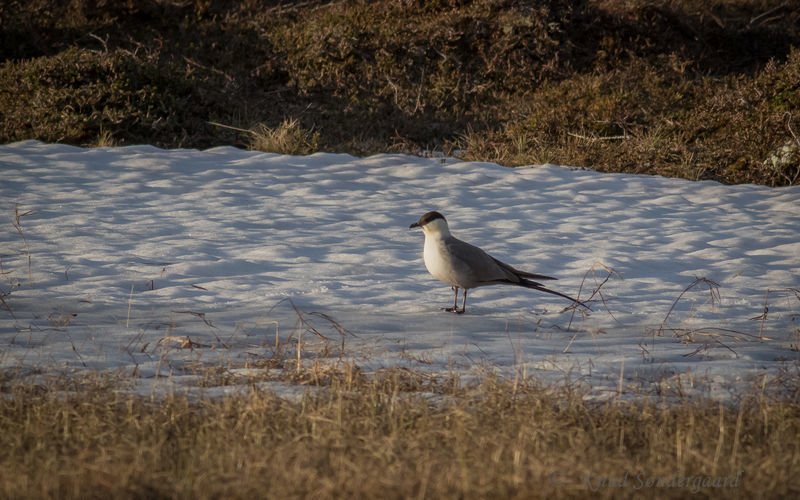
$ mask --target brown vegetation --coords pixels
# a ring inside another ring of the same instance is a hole
[[[510,165],[550,162],[605,170],[780,185],[800,182],[800,48],[800,10],[795,3],[759,0],[718,0],[711,2],[624,0],[501,0],[457,1],[217,2],[153,0],[126,3],[82,0],[69,2],[11,1],[0,7],[0,142],[34,139],[89,145],[149,143],[165,147],[205,147],[227,144],[305,152],[309,147],[360,154],[390,151],[419,152],[433,150]],[[292,122],[299,145],[259,146],[252,133],[280,135],[284,124]]]
[[[400,368],[365,377],[351,368],[307,375],[324,386],[295,402],[264,393],[254,383],[247,395],[192,401],[179,395],[155,400],[113,391],[114,383],[100,379],[71,380],[67,385],[5,387],[0,403],[0,495],[9,498],[254,498],[437,498],[444,497],[499,498],[580,497],[590,494],[606,498],[682,498],[695,494],[736,498],[796,496],[800,491],[800,442],[800,407],[796,402],[772,401],[760,396],[746,397],[733,406],[694,402],[636,401],[589,402],[575,388],[545,389],[529,381],[500,381],[490,376],[466,387],[453,380],[434,381]]]

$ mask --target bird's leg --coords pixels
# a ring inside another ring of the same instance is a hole
[[[464,296],[461,310],[456,312],[460,313],[458,314],[461,314],[465,313],[466,303],[467,295],[467,291],[468,291],[465,287],[464,292]]]
[[[459,310],[457,309],[457,305],[458,287],[453,286],[452,289],[453,289],[455,293],[454,298],[454,304],[452,308],[443,308],[443,310],[448,312],[459,313]]]

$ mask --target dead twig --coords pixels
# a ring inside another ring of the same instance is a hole
[[[27,256],[28,266],[28,275],[29,285],[33,285],[31,266],[31,256],[30,247],[24,234],[21,224],[21,218],[32,214],[34,211],[27,211],[23,213],[19,213],[19,204],[17,203],[14,210],[15,214],[14,222],[12,223],[22,238],[25,248],[25,252]]]
[[[783,17],[782,15],[771,15],[787,6],[789,2],[783,2],[783,3],[752,18],[750,20],[748,24],[748,28],[752,28],[757,21],[762,20],[756,27],[766,24],[774,20],[779,19]]]
[[[183,349],[206,348],[211,347],[210,345],[198,343],[191,340],[189,336],[181,337],[183,336],[167,336],[158,340],[157,345],[160,345],[165,342],[175,342],[179,344],[179,348]]]
[[[614,276],[623,279],[621,275],[614,269],[600,262],[596,262],[588,269],[584,275],[580,285],[577,298],[580,299],[580,295],[583,289],[586,280],[591,272],[595,285],[595,287],[590,296],[584,302],[592,301],[595,296],[598,295],[604,307],[614,320],[618,321],[609,308],[605,298],[602,293],[602,287]],[[608,273],[599,285],[596,274],[596,266],[600,266]],[[577,309],[577,303],[571,306],[573,310],[568,324],[567,331],[569,331]],[[566,353],[578,335],[577,330],[562,352]]]
[[[327,314],[318,312],[311,312],[310,315],[317,316],[327,321],[339,332],[341,339],[341,349],[340,351],[343,356],[345,347],[345,339],[348,334],[354,337],[358,336],[348,330],[342,325]]]
[[[4,298],[10,294],[10,291],[0,295],[0,302],[5,309],[11,314],[12,318],[17,319],[13,311]]]
[[[314,10],[331,5],[335,2],[332,0],[328,2],[320,2],[317,0],[309,0],[307,1],[303,1],[287,4],[280,4],[276,6],[268,8],[266,11],[270,13],[275,12],[284,13],[293,12],[306,7],[311,7],[311,10]]]
[[[228,83],[232,83],[235,79],[223,71],[213,67],[209,67],[198,62],[188,57],[184,56],[184,60],[189,64],[193,66],[204,70],[209,71],[222,76],[226,79]]]
[[[310,332],[323,339],[328,341],[332,339],[327,337],[317,330],[315,326],[308,320],[303,312],[299,310],[291,299],[288,299],[289,302],[296,314],[297,315],[299,324],[303,326],[305,330]]]
[[[209,327],[213,329],[218,329],[211,321],[207,319],[204,312],[199,312],[186,310],[184,311],[171,311],[178,314],[189,314],[195,316],[199,318]],[[214,332],[214,335],[217,341],[223,347],[227,349],[231,347],[221,340],[219,336]]]
[[[718,301],[720,300],[719,291],[719,284],[705,277],[697,278],[681,292],[672,304],[670,308],[657,331],[658,336],[662,335],[669,317],[674,310],[677,304],[688,291],[702,284],[706,284],[708,287],[713,309]]]
[[[793,130],[792,125],[792,112],[786,112],[787,120],[786,126],[789,132],[792,136],[794,140],[798,147],[798,152],[795,153],[795,156],[800,155],[800,140]],[[789,185],[794,185],[797,181],[800,176],[800,169],[799,167],[792,178],[787,174],[782,171],[780,172],[784,177],[788,181]]]
[[[591,142],[601,141],[618,140],[626,140],[631,138],[633,136],[627,134],[611,136],[588,136],[570,132],[566,134],[573,137]]]
[[[212,121],[208,121],[209,124],[215,126],[228,129],[237,131],[249,134],[253,134],[253,130],[245,129],[220,123]]]
[[[171,311],[178,314],[189,314],[195,316],[199,318],[207,325],[212,328],[217,328],[216,326],[212,324],[209,320],[206,319],[205,313],[186,310],[187,311]]]
[[[763,337],[763,330],[768,315],[769,309],[768,301],[770,293],[784,292],[788,295],[790,294],[795,296],[800,302],[800,289],[792,288],[786,288],[782,289],[767,289],[765,292],[765,297],[763,309],[761,314],[749,319],[754,320],[760,320],[760,324],[758,337],[761,341],[770,339]]]
[[[683,355],[683,357],[690,357],[694,356],[703,351],[708,351],[713,344],[718,344],[727,349],[733,353],[737,359],[739,358],[738,353],[729,346],[724,343],[718,339],[713,339],[713,341],[709,343],[705,343],[693,351],[689,353]]]
[[[763,340],[772,340],[771,338],[756,336],[742,331],[719,327],[700,327],[698,328],[665,328],[664,331],[671,331],[675,337],[702,335],[714,338],[718,337],[723,338],[729,338],[736,341],[745,342],[755,342]]]
[[[764,303],[763,310],[761,315],[750,319],[761,319],[759,331],[759,338],[763,340],[763,330],[766,319],[769,311],[768,304],[768,300],[770,289],[767,289],[765,293],[765,298]]]

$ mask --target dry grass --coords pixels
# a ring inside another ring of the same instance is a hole
[[[490,160],[509,165],[551,162],[614,171],[781,185],[800,182],[800,143],[797,132],[800,115],[800,9],[795,3],[758,0],[717,0],[710,2],[631,0],[479,0],[474,2],[314,1],[293,3],[140,1],[122,2],[66,1],[13,2],[0,9],[0,142],[30,139],[86,145],[123,145],[142,142],[165,147],[205,147],[228,144],[274,151],[344,151],[359,155],[383,152],[459,151],[465,159]]]
[[[326,387],[294,403],[260,391],[254,386],[247,396],[195,401],[176,396],[154,401],[116,392],[106,380],[86,381],[81,385],[11,388],[8,383],[0,404],[1,496],[12,498],[101,498],[170,497],[188,498],[299,497],[332,498],[372,497],[393,498],[489,497],[522,498],[584,495],[595,489],[598,497],[685,497],[691,493],[736,498],[793,496],[800,493],[800,404],[757,397],[745,398],[732,406],[687,401],[667,406],[654,401],[589,403],[576,388],[543,388],[530,381],[504,382],[491,377],[466,387],[453,380],[435,380],[398,368],[367,378],[352,368],[307,375],[306,382],[316,379]]]
[[[251,132],[251,138],[248,144],[249,149],[293,155],[306,155],[318,151],[319,133],[302,128],[297,119],[286,119],[278,127],[270,128],[262,124],[257,125]]]
[[[248,130],[215,122],[208,122],[212,125],[223,129],[234,130],[247,135],[246,144],[248,149],[260,151],[291,155],[307,155],[317,151],[320,134],[312,130],[306,129],[301,126],[299,120],[292,118],[288,118],[275,127],[270,127],[260,122]]]

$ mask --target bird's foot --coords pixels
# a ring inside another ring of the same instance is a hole
[[[460,309],[453,307],[449,307],[451,308],[441,308],[442,311],[450,312],[456,314],[463,314],[465,311],[465,309]]]

